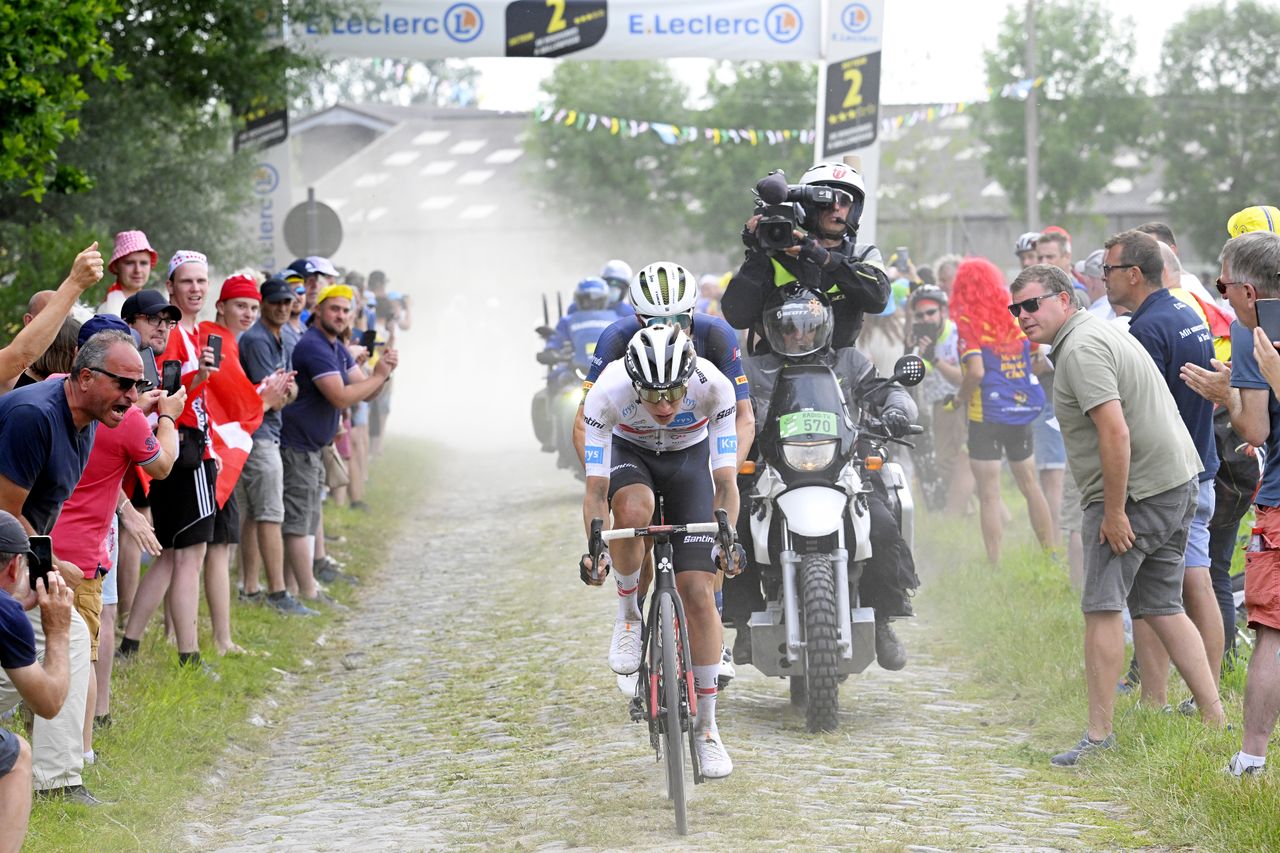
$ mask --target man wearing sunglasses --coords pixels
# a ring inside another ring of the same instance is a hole
[[[1076,745],[1050,759],[1054,766],[1073,766],[1083,758],[1114,746],[1113,715],[1116,686],[1124,670],[1124,639],[1121,612],[1126,603],[1134,618],[1143,618],[1165,646],[1196,699],[1203,721],[1220,728],[1226,721],[1199,634],[1182,609],[1183,556],[1196,506],[1196,480],[1203,466],[1172,395],[1140,343],[1125,330],[1076,307],[1071,279],[1059,268],[1039,263],[1023,271],[1011,284],[1012,310],[1026,336],[1039,344],[1051,344],[1055,372],[1055,408],[1066,446],[1068,464],[1080,491],[1083,508],[1085,656],[1088,717],[1086,733]]]
[[[795,232],[797,244],[780,251],[762,249],[755,234],[760,215],[749,217],[742,235],[747,250],[745,260],[728,284],[720,305],[725,318],[734,329],[752,330],[751,354],[768,350],[762,331],[762,312],[767,295],[774,289],[796,281],[828,294],[835,318],[835,330],[831,345],[836,349],[855,345],[866,312],[878,315],[888,304],[892,289],[878,247],[857,242],[857,231],[866,193],[861,177],[855,169],[840,162],[814,165],[801,177],[800,185],[829,187],[835,191],[835,203],[825,206],[805,204],[801,229]]]
[[[1280,236],[1267,230],[1240,234],[1226,243],[1220,256],[1221,272],[1216,284],[1236,312],[1237,322],[1232,324],[1232,363],[1228,366],[1216,361],[1211,372],[1185,364],[1181,376],[1196,391],[1228,411],[1233,429],[1250,445],[1265,448],[1266,463],[1255,499],[1254,537],[1246,552],[1245,597],[1249,626],[1257,631],[1246,684],[1242,749],[1228,763],[1234,776],[1253,775],[1264,769],[1268,744],[1280,710],[1280,568],[1280,463],[1280,397],[1280,360],[1273,337],[1259,327],[1258,300],[1280,298]]]
[[[666,523],[711,522],[716,509],[725,509],[731,519],[737,519],[739,506],[733,384],[707,359],[697,357],[690,339],[676,326],[657,325],[636,331],[623,358],[608,365],[586,396],[584,419],[586,426],[586,489],[582,514],[589,533],[591,519],[613,517],[612,528],[644,527],[654,521],[657,493],[664,497],[663,518]],[[673,539],[676,584],[686,609],[698,707],[696,745],[704,775],[713,779],[729,775],[733,765],[720,740],[714,717],[722,650],[722,627],[713,596],[717,565],[730,576],[740,572],[746,556],[739,546],[733,555],[720,555],[710,535],[683,535]],[[583,556],[583,579],[600,586],[611,564],[617,585],[618,608],[609,654],[610,669],[623,676],[638,671],[642,647],[638,583],[641,564],[650,546],[644,539],[615,541],[597,567]]]
[[[120,426],[139,398],[138,382],[143,381],[142,362],[131,334],[110,327],[85,339],[78,350],[71,374],[60,380],[52,379],[12,391],[0,399],[0,508],[17,518],[29,533],[48,535],[85,472],[99,423],[111,430]],[[68,698],[54,719],[37,721],[34,762],[40,771],[37,789],[65,794],[87,805],[97,803],[83,788],[81,775],[84,759],[83,730],[88,697],[91,645],[89,629],[83,617],[74,611],[71,628],[71,687]],[[55,549],[54,564],[67,584],[74,589],[85,582],[81,567],[61,558]],[[105,317],[88,321],[102,323]]]

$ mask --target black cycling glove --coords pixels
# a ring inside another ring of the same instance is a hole
[[[895,408],[885,410],[880,417],[890,436],[900,438],[910,433],[911,422],[906,413]]]

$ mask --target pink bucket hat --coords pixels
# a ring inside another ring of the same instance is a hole
[[[158,264],[158,254],[150,245],[145,233],[139,230],[120,232],[116,234],[113,253],[107,266],[107,270],[114,274],[116,262],[121,258],[134,252],[146,250],[150,255],[153,268]]]

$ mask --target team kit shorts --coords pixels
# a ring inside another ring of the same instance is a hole
[[[612,439],[610,479],[608,496],[610,500],[621,489],[632,484],[643,484],[655,494],[655,511],[652,523],[683,524],[713,521],[713,485],[709,472],[709,438],[682,450],[656,452],[641,448],[615,435]],[[716,571],[711,555],[714,538],[712,534],[682,534],[672,537],[674,567],[676,572],[701,571],[712,573]],[[656,496],[663,497],[661,508],[662,520]]]
[[[1000,461],[1003,455],[1011,462],[1019,462],[1031,457],[1033,453],[1033,429],[1031,424],[1018,425],[989,422],[970,421],[967,443],[970,459],[978,461]]]

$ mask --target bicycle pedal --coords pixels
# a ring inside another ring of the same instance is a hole
[[[639,697],[633,697],[629,703],[629,712],[630,720],[634,723],[638,723],[643,722],[645,717],[643,705]]]

